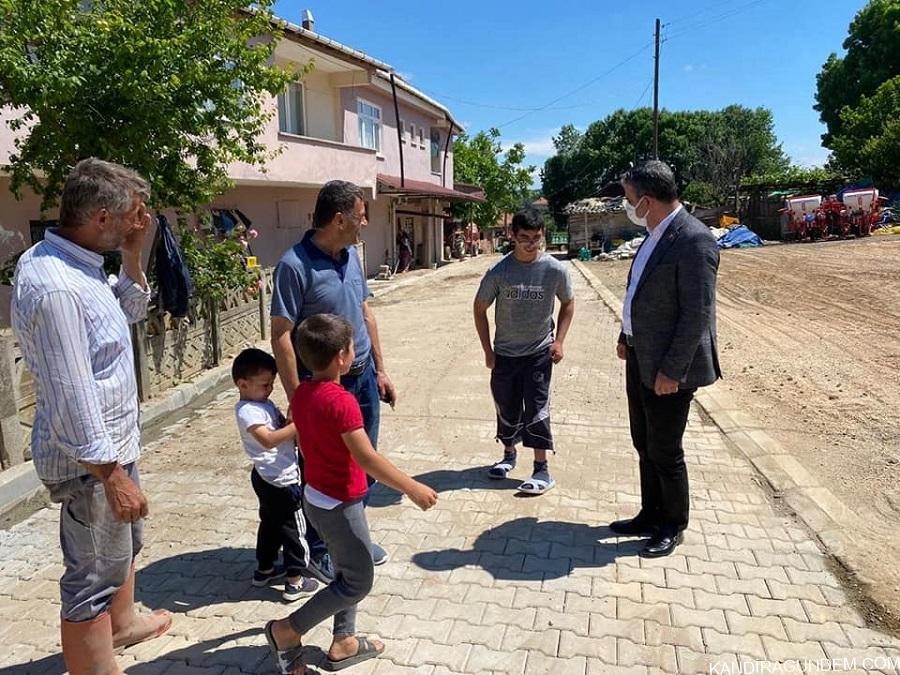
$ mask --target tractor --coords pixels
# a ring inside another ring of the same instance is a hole
[[[876,187],[843,192],[842,198],[843,202],[849,212],[850,232],[859,237],[869,236],[873,226],[880,220],[880,197]]]
[[[789,238],[795,240],[802,240],[808,238],[819,238],[828,232],[823,223],[817,222],[816,213],[822,203],[822,196],[814,195],[793,196],[786,199],[783,211],[787,213],[787,225]]]

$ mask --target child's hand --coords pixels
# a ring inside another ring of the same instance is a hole
[[[406,495],[424,512],[436,504],[438,497],[436,492],[431,488],[415,480],[413,485]]]

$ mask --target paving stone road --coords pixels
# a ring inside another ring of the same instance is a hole
[[[578,307],[564,362],[555,369],[552,410],[558,453],[550,459],[558,487],[540,498],[517,497],[514,488],[531,466],[522,461],[513,478],[498,483],[486,479],[484,467],[498,457],[488,379],[471,322],[471,299],[489,258],[448,267],[375,303],[389,369],[402,394],[395,412],[385,408],[380,446],[397,464],[441,492],[438,506],[426,514],[390,490],[380,489],[368,511],[374,539],[390,550],[391,561],[377,569],[375,589],[360,607],[360,629],[387,641],[385,656],[349,671],[355,675],[489,673],[602,675],[624,673],[798,672],[830,664],[833,671],[898,673],[900,641],[867,628],[846,597],[813,535],[773,505],[745,459],[728,447],[718,430],[692,410],[686,441],[692,492],[692,521],[684,543],[670,558],[639,559],[640,540],[615,537],[605,526],[610,520],[635,514],[639,503],[636,459],[629,441],[622,369],[612,350],[619,326],[573,267]],[[257,508],[233,420],[234,391],[228,390],[200,411],[189,411],[146,448],[141,469],[152,509],[139,566],[137,598],[148,607],[165,607],[177,613],[169,635],[125,651],[119,661],[129,675],[223,675],[273,672],[261,626],[291,611],[274,590],[251,588]],[[58,512],[46,507],[0,536],[0,675],[63,672],[58,643]],[[307,636],[309,661],[320,664],[331,635],[323,624]]]

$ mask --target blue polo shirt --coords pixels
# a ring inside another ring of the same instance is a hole
[[[354,330],[355,366],[368,362],[371,352],[371,341],[363,319],[363,304],[370,294],[357,252],[353,246],[343,249],[338,260],[318,248],[311,240],[315,230],[311,228],[301,240],[285,253],[274,270],[271,315],[286,318],[295,324],[312,315],[326,313],[338,315],[350,321]]]

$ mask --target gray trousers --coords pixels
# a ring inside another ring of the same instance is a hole
[[[116,520],[109,505],[101,482],[89,475],[59,483],[47,484],[52,501],[61,504],[60,517],[60,539],[65,570],[60,582],[62,617],[65,621],[77,622],[88,621],[108,610],[114,595],[127,579],[134,559],[143,546],[143,519],[130,524]],[[122,467],[134,482],[140,486],[137,462]]]
[[[291,626],[298,634],[304,634],[329,617],[334,616],[333,633],[335,637],[356,635],[357,604],[371,591],[374,579],[374,567],[371,554],[371,541],[362,499],[342,503],[329,511],[310,504],[304,497],[304,511],[308,519],[324,541],[331,558],[335,574],[334,581],[319,591],[308,601],[288,617]]]

